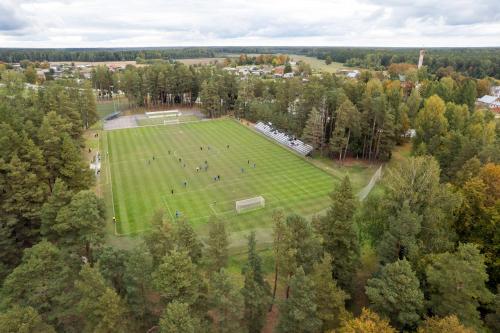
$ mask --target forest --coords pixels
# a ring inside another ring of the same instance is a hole
[[[0,332],[260,332],[268,328],[268,317],[274,315],[276,332],[328,332],[349,333],[436,332],[491,333],[500,331],[500,220],[500,124],[491,111],[474,107],[475,99],[494,82],[467,77],[455,70],[442,77],[425,71],[411,72],[419,84],[382,77],[378,72],[364,71],[356,81],[329,74],[303,79],[273,80],[254,78],[243,80],[214,66],[191,67],[178,63],[139,67],[129,66],[122,72],[111,73],[104,65],[94,70],[92,82],[46,81],[39,90],[26,90],[24,74],[4,70],[0,90],[0,271]],[[228,269],[230,259],[227,221],[214,216],[208,224],[208,237],[202,241],[187,220],[170,221],[162,211],[155,212],[151,230],[145,233],[131,249],[110,246],[106,236],[106,211],[103,200],[92,190],[93,180],[82,154],[84,131],[98,120],[93,86],[105,93],[98,98],[108,98],[121,89],[134,108],[198,105],[208,117],[233,116],[253,121],[268,121],[313,145],[317,155],[327,156],[341,163],[350,158],[378,161],[389,161],[396,146],[411,143],[411,157],[391,161],[382,180],[382,190],[360,202],[353,191],[348,175],[332,191],[330,209],[310,219],[278,209],[272,213],[272,273],[266,274],[255,233],[249,233],[245,263],[237,273]],[[415,129],[415,137],[408,134],[408,129]]]
[[[352,47],[197,47],[173,48],[151,48],[137,49],[131,48],[109,49],[14,49],[0,48],[0,61],[11,63],[24,60],[37,61],[81,61],[85,62],[138,60],[140,61],[158,59],[168,60],[224,56],[246,54],[295,54],[312,56],[321,59],[329,59],[346,65],[380,70],[388,67],[394,63],[418,63],[419,49],[413,48],[374,48]],[[489,76],[500,79],[500,50],[496,48],[427,48],[424,62],[430,73],[435,73],[441,68],[449,67],[454,71],[461,73],[467,76],[480,79]]]

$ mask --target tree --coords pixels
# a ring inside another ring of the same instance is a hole
[[[392,328],[387,320],[381,318],[374,312],[368,309],[363,308],[361,315],[357,318],[346,320],[338,331],[340,333],[397,333],[396,329]]]
[[[175,239],[175,232],[170,222],[164,219],[164,215],[163,211],[158,211],[153,214],[151,222],[151,229],[143,235],[144,243],[152,257],[153,261],[153,267],[157,267],[161,263],[163,259],[170,251],[174,249]]]
[[[200,97],[202,104],[203,109],[210,118],[216,117],[220,115],[221,105],[221,99],[218,94],[217,87],[214,80],[212,79],[202,82]]]
[[[153,264],[153,259],[147,248],[142,244],[137,247],[132,251],[130,251],[125,263],[124,282],[126,293],[125,299],[133,315],[138,323],[146,330],[155,323],[153,313],[156,303],[150,296],[153,290],[152,280]]]
[[[317,109],[313,107],[309,114],[309,116],[305,126],[303,130],[302,139],[306,142],[311,144],[314,149],[318,149],[322,148],[323,143],[324,139],[324,122],[323,118],[321,114]]]
[[[217,332],[226,333],[236,332],[241,326],[240,322],[242,318],[243,308],[243,300],[241,295],[231,281],[223,268],[221,270],[212,274],[209,285],[209,294],[208,299],[215,312],[214,316]]]
[[[33,66],[29,66],[25,69],[24,74],[25,78],[27,83],[34,84],[36,83],[37,79],[37,74],[36,70]]]
[[[454,253],[444,253],[433,255],[429,264],[426,269],[426,273],[430,298],[429,305],[433,314],[439,316],[446,316],[455,314],[464,325],[478,329],[482,329],[482,325],[478,308],[481,303],[487,303],[492,300],[492,296],[484,284],[488,278],[486,271],[484,255],[481,255],[476,245],[470,244],[459,244],[457,251]]]
[[[113,289],[107,287],[104,280],[99,272],[98,268],[85,264],[79,274],[79,278],[75,283],[76,292],[78,296],[78,300],[76,308],[77,310],[76,314],[81,317],[82,325],[82,332],[100,332],[104,333],[119,332],[125,332],[127,326],[125,320],[126,309],[122,301]]]
[[[52,324],[56,323],[58,318],[62,318],[67,307],[67,302],[66,295],[71,286],[72,273],[67,262],[65,262],[62,252],[52,244],[46,241],[45,240],[24,251],[21,263],[6,278],[3,284],[2,293],[3,298],[2,301],[3,305],[30,307],[34,308],[42,317],[45,322]]]
[[[52,192],[43,206],[41,210],[41,234],[48,239],[55,242],[59,238],[60,234],[53,229],[56,223],[56,219],[59,212],[62,208],[70,203],[73,195],[73,192],[69,190],[67,186],[62,179],[58,178],[55,182]]]
[[[62,136],[61,152],[60,150],[61,167],[59,170],[59,175],[68,185],[71,189],[80,190],[87,189],[93,180],[91,172],[81,157],[81,152],[70,137],[67,135]]]
[[[317,316],[323,322],[322,331],[325,332],[338,327],[342,319],[347,317],[347,313],[345,306],[345,302],[351,297],[337,286],[336,282],[332,277],[331,271],[332,263],[332,257],[328,254],[326,254],[321,262],[314,265],[314,269],[311,278],[314,285],[314,290],[315,302],[317,306]]]
[[[256,250],[255,232],[252,232],[248,239],[248,260],[243,272],[245,278],[244,282],[244,286],[241,292],[244,299],[244,319],[248,328],[249,333],[260,333],[265,323],[266,315],[270,300],[270,288],[263,276],[261,264],[261,259]]]
[[[398,328],[413,328],[418,322],[424,306],[424,297],[423,293],[420,289],[420,284],[418,279],[410,264],[407,260],[403,259],[390,264],[385,265],[382,269],[379,277],[368,280],[365,290],[368,297],[373,306],[374,310],[383,315],[388,317]]]
[[[395,216],[389,216],[388,227],[383,236],[378,246],[377,251],[380,257],[382,263],[390,263],[400,259],[406,258],[411,261],[415,261],[419,256],[418,234],[420,233],[422,217],[411,211],[407,202],[405,202],[402,207]]]
[[[197,320],[192,317],[188,304],[174,301],[169,303],[160,319],[159,328],[160,326],[160,332],[167,333],[197,333],[199,324]]]
[[[323,246],[326,252],[336,259],[332,263],[333,275],[338,282],[340,287],[345,290],[351,290],[352,278],[356,268],[359,256],[359,244],[358,235],[353,217],[355,213],[357,205],[357,200],[353,193],[350,181],[347,175],[338,188],[333,191],[330,196],[332,200],[331,206],[326,215],[319,220],[319,231],[323,238]]]
[[[278,209],[273,211],[272,217],[273,221],[273,248],[275,264],[274,281],[273,285],[272,298],[272,303],[269,309],[270,312],[276,297],[277,284],[280,272],[282,268],[283,261],[286,249],[284,240],[286,231],[284,209]]]
[[[208,266],[211,271],[219,271],[227,265],[228,257],[228,243],[229,245],[228,236],[225,227],[225,223],[221,221],[214,217],[211,217],[209,223],[209,237],[207,241],[207,248],[206,252],[207,262]]]
[[[152,274],[153,282],[154,287],[160,294],[165,304],[176,300],[191,305],[195,303],[199,296],[199,289],[200,281],[196,266],[192,262],[187,252],[174,250],[164,257],[163,261]]]
[[[442,318],[431,317],[426,319],[418,328],[417,333],[447,333],[451,332],[456,333],[475,333],[474,329],[464,327],[455,315],[451,315],[446,317]]]
[[[325,58],[325,63],[326,65],[330,65],[332,63],[332,59],[330,55],[327,55]]]
[[[320,240],[315,233],[310,223],[302,216],[295,214],[291,214],[286,219],[286,231],[284,241],[283,270],[287,274],[282,278],[288,278],[287,283],[288,284],[286,294],[288,298],[291,287],[289,278],[294,275],[297,268],[301,267],[301,269],[308,273],[312,271],[314,263],[320,260],[321,248]]]
[[[105,210],[103,199],[97,197],[91,190],[79,192],[74,196],[69,204],[61,209],[57,215],[56,222],[51,229],[58,234],[60,243],[66,246],[73,247],[91,262],[93,261],[92,249],[103,244],[105,236],[104,224]]]
[[[17,332],[22,333],[54,333],[56,332],[53,327],[43,322],[41,317],[33,307],[23,307],[15,306],[0,314],[0,332],[3,333]]]
[[[277,327],[277,332],[286,333],[310,332],[311,333],[320,331],[322,322],[318,317],[314,294],[314,285],[310,278],[306,276],[303,269],[299,268],[291,279],[290,283],[291,291],[290,297],[283,301],[279,308],[280,312],[279,321]]]
[[[416,135],[414,145],[416,147],[422,143],[426,145],[428,152],[432,154],[438,151],[442,142],[442,139],[446,133],[448,128],[448,122],[444,114],[445,112],[445,105],[443,101],[439,96],[434,95],[425,100],[424,106],[418,114],[415,120],[415,125]]]
[[[199,241],[195,232],[191,226],[186,220],[182,219],[177,223],[175,233],[175,239],[178,250],[187,251],[193,263],[197,263],[201,259],[202,255],[202,245],[200,241]]]
[[[346,157],[352,133],[358,133],[360,125],[359,123],[360,119],[360,115],[357,109],[348,98],[337,108],[335,116],[335,126],[330,141],[330,147],[334,152],[338,152],[340,161]]]

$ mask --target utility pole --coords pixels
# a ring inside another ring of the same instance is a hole
[[[420,53],[418,64],[418,69],[420,69],[422,67],[425,54],[425,50],[421,48]]]

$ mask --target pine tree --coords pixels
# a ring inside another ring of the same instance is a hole
[[[426,273],[428,285],[428,292],[430,296],[430,308],[433,314],[440,316],[445,316],[455,314],[460,320],[466,326],[481,330],[483,326],[478,309],[480,303],[487,303],[491,301],[493,297],[485,285],[488,278],[484,262],[485,258],[479,251],[476,245],[470,244],[460,244],[455,253],[443,253],[434,255],[431,262],[426,269]]]
[[[61,164],[58,175],[60,177],[68,184],[69,188],[76,190],[82,190],[87,188],[91,185],[93,180],[91,171],[86,165],[81,156],[81,152],[68,135],[64,135],[62,138],[61,150],[60,154]]]
[[[219,272],[215,272],[211,277],[209,286],[208,297],[209,303],[213,306],[216,330],[217,332],[224,333],[228,333],[237,332],[241,326],[241,322],[243,310],[243,301],[242,296],[238,291],[235,285],[230,281],[229,277],[225,272],[223,268]]]
[[[177,223],[175,233],[175,240],[178,250],[187,251],[193,263],[198,263],[202,256],[202,245],[200,241],[199,241],[195,232],[191,226],[186,220],[182,219]]]
[[[390,318],[394,325],[401,328],[410,328],[415,326],[418,322],[424,306],[424,296],[421,290],[419,281],[409,262],[404,259],[384,266],[381,271],[380,277],[369,279],[365,289],[367,295],[375,310],[379,313]]]
[[[174,229],[169,221],[164,219],[164,215],[163,211],[158,211],[154,213],[151,222],[151,229],[143,235],[144,243],[153,259],[153,266],[156,267],[161,263],[163,259],[170,251],[174,249],[175,239],[175,233]]]
[[[105,236],[104,220],[105,214],[105,209],[103,200],[97,197],[93,191],[81,191],[74,196],[69,204],[63,207],[59,212],[56,219],[56,223],[51,227],[59,236],[58,242],[66,246],[74,248],[87,258],[91,262],[93,262],[93,249],[103,244]]]
[[[312,281],[314,285],[314,290],[315,302],[317,306],[317,316],[323,322],[322,331],[325,332],[337,328],[343,318],[346,318],[347,314],[345,307],[345,302],[351,297],[337,286],[336,282],[332,277],[331,271],[332,263],[332,257],[328,254],[326,254],[321,262],[314,265],[314,270],[311,276]]]
[[[59,233],[52,229],[56,223],[56,219],[59,212],[62,208],[70,203],[73,195],[73,192],[69,190],[66,184],[59,177],[55,182],[52,192],[43,206],[41,212],[41,234],[49,240],[55,241],[59,238]]]
[[[150,297],[153,289],[152,275],[153,269],[153,259],[147,248],[142,244],[129,253],[125,263],[124,281],[126,293],[126,301],[133,315],[142,328],[146,330],[152,326],[154,322],[153,315],[153,311],[155,304],[154,300]]]
[[[283,301],[280,307],[280,315],[277,327],[277,332],[283,333],[294,332],[312,333],[319,332],[323,322],[318,318],[317,307],[314,297],[314,286],[312,281],[305,274],[303,269],[299,268],[291,279],[290,283],[291,291],[290,297]]]
[[[200,277],[195,266],[192,262],[187,252],[181,252],[174,250],[164,257],[163,261],[152,274],[154,288],[160,293],[160,295],[165,304],[176,300],[193,306],[199,296]]]
[[[418,235],[420,231],[422,217],[410,211],[409,205],[406,201],[401,209],[396,216],[389,216],[388,227],[387,231],[385,232],[379,245],[377,251],[378,252],[382,263],[390,263],[400,259],[406,258],[412,262],[416,261],[419,256]]]
[[[207,241],[207,247],[206,254],[207,262],[209,270],[217,272],[219,271],[227,265],[228,257],[228,243],[229,245],[228,236],[225,227],[225,223],[221,221],[214,217],[212,217],[209,222],[209,237]]]
[[[15,306],[0,314],[0,332],[5,333],[15,332],[24,333],[56,333],[55,329],[51,326],[43,322],[41,317],[33,307],[23,307]]]
[[[83,327],[82,332],[100,332],[104,333],[119,332],[125,332],[126,324],[125,319],[126,309],[122,301],[115,291],[106,286],[105,282],[98,269],[87,264],[82,267],[79,275],[79,279],[75,282],[76,291],[78,298],[76,309],[78,314],[81,318]]]
[[[194,333],[198,332],[199,326],[199,321],[192,317],[188,304],[174,301],[167,305],[166,309],[161,317],[159,325],[160,332],[165,333]]]
[[[46,241],[45,240],[24,251],[21,263],[5,279],[2,290],[2,304],[11,306],[18,305],[22,307],[33,307],[42,317],[45,322],[52,324],[56,323],[56,319],[62,316],[67,306],[65,295],[70,288],[72,275],[67,262],[65,262],[62,252],[52,244]]]
[[[314,149],[321,149],[323,144],[324,138],[324,123],[323,118],[320,112],[314,107],[313,107],[309,114],[309,116],[305,126],[303,130],[302,139],[306,142],[311,144]]]
[[[320,219],[320,232],[323,238],[324,246],[325,251],[334,257],[332,269],[334,278],[338,281],[340,287],[347,291],[351,290],[352,279],[357,266],[359,255],[359,244],[358,235],[353,217],[356,211],[357,204],[357,200],[353,194],[351,184],[348,176],[346,176],[338,188],[331,194],[332,204],[326,215]]]
[[[248,261],[243,271],[244,276],[245,278],[242,292],[244,300],[244,317],[249,333],[260,333],[264,325],[267,311],[270,301],[270,289],[268,284],[264,279],[261,264],[261,259],[256,250],[255,232],[252,232],[248,239]]]
[[[282,209],[278,209],[273,212],[272,220],[273,218],[273,248],[275,264],[274,281],[273,285],[272,298],[272,303],[269,309],[271,311],[275,300],[277,288],[278,279],[282,269],[284,256],[286,251],[284,238],[285,239],[286,228],[284,210]]]

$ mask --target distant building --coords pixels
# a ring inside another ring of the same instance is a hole
[[[352,70],[354,71],[349,71],[346,75],[347,78],[353,78],[353,79],[357,78],[360,74],[359,70]]]
[[[275,77],[283,77],[285,68],[284,66],[278,66],[273,69],[273,73]]]
[[[294,77],[294,73],[292,72],[288,72],[290,73],[285,73],[283,76],[283,78],[292,78]]]
[[[500,97],[488,95],[486,95],[479,98],[477,99],[476,103],[479,107],[480,106],[486,107],[492,111],[498,114],[500,114]]]

